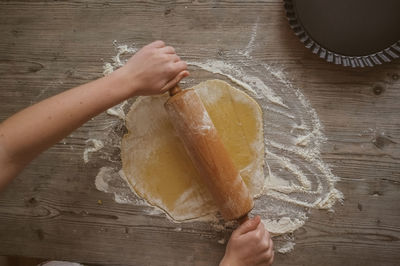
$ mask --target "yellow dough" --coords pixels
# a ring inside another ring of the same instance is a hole
[[[151,204],[159,207],[164,210],[174,219],[179,221],[198,218],[214,212],[217,210],[208,191],[202,183],[181,142],[176,135],[164,109],[164,104],[169,96],[165,94],[160,96],[152,96],[140,97],[135,101],[126,117],[126,125],[129,132],[122,138],[121,153],[124,174],[128,181],[138,195],[144,198]],[[245,93],[220,80],[210,80],[201,83],[194,87],[204,104],[221,138],[252,195],[255,196],[262,192],[264,181],[263,165],[264,155],[262,116],[261,110],[257,103]]]

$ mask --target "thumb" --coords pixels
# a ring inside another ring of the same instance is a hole
[[[171,80],[161,89],[161,93],[163,93],[176,86],[177,83],[184,78],[188,76],[189,76],[189,72],[187,70],[183,70],[185,71],[182,71]]]
[[[259,224],[261,220],[259,216],[257,216],[253,218],[248,220],[241,225],[235,230],[235,234],[240,235],[246,234],[247,233],[256,229]]]

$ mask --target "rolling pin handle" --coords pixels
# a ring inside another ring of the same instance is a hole
[[[169,95],[172,96],[176,95],[177,94],[183,90],[178,86],[180,85],[176,85],[176,86],[169,90]]]

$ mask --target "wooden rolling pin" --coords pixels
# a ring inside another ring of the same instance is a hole
[[[248,214],[254,206],[252,198],[247,188],[221,140],[214,125],[209,116],[200,98],[193,89],[182,90],[177,86],[170,90],[170,97],[164,105],[171,121],[178,135],[182,140],[188,154],[210,192],[223,217],[227,221],[237,219],[241,224],[248,219]]]

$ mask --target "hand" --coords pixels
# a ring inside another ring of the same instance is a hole
[[[254,265],[271,266],[274,258],[273,243],[269,233],[264,227],[259,216],[256,217],[247,221],[240,226],[233,232],[227,245],[225,254],[219,266],[252,266]]]
[[[162,41],[156,41],[145,46],[132,56],[124,66],[116,71],[117,72],[121,73],[125,81],[129,84],[128,89],[129,96],[138,95],[148,95],[161,94],[173,87],[183,78],[189,75],[187,68],[187,64],[177,56],[173,47],[164,45],[166,44]]]

